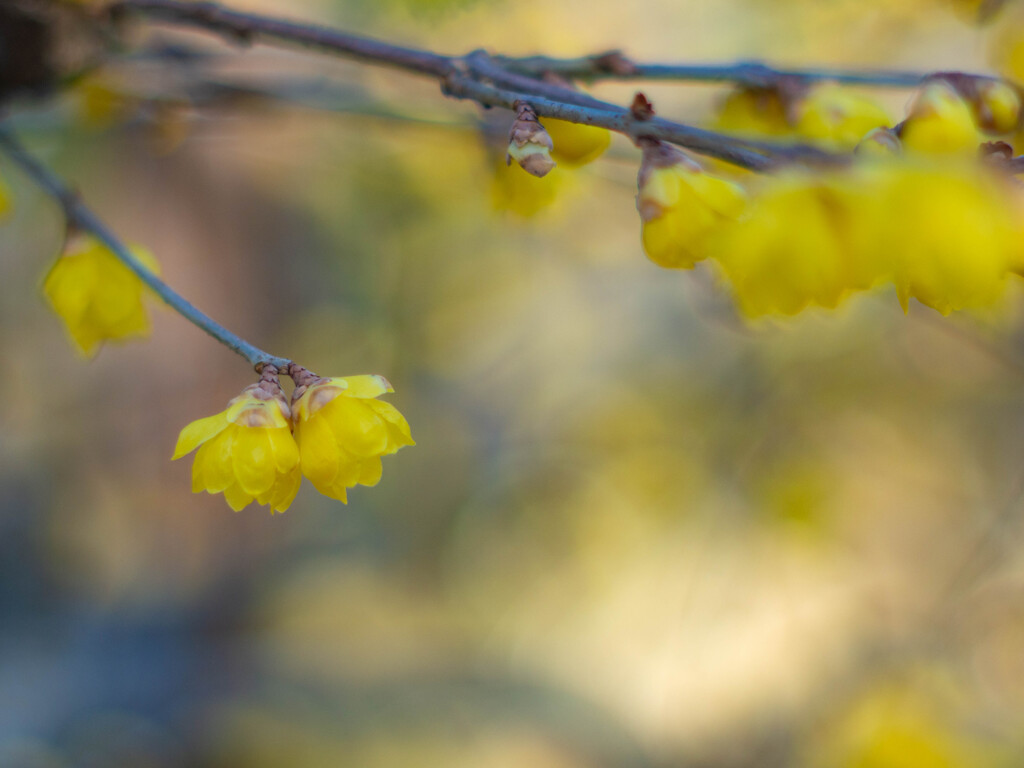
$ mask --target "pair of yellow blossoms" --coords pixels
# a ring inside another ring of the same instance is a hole
[[[223,493],[228,504],[237,512],[255,500],[282,513],[291,505],[304,474],[323,495],[347,502],[347,489],[358,484],[373,486],[380,480],[382,469],[381,457],[397,452],[401,447],[414,444],[407,421],[392,404],[376,399],[382,394],[394,391],[385,378],[373,374],[341,378],[319,378],[303,370],[290,407],[277,381],[276,369],[267,365],[260,382],[245,389],[223,412],[192,422],[181,431],[172,459],[178,459],[198,448],[193,465],[192,492]]]
[[[266,366],[260,382],[247,388],[220,413],[191,423],[181,432],[174,455],[176,459],[198,448],[193,467],[193,492],[223,493],[229,505],[237,511],[255,500],[283,513],[297,494],[303,473],[322,494],[345,502],[347,489],[357,484],[374,486],[381,477],[381,458],[413,443],[407,421],[391,404],[375,399],[393,389],[383,377],[370,375],[322,379],[295,365],[290,372],[299,384],[290,405],[279,385],[276,369]],[[85,355],[93,355],[103,342],[147,335],[151,326],[143,298],[147,291],[142,281],[96,238],[81,236],[71,241],[44,281],[44,292],[54,310],[61,316],[76,347]],[[133,255],[155,274],[160,270],[154,258],[142,249],[132,248]]]

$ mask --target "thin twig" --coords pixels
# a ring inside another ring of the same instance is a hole
[[[523,101],[532,106],[538,115],[604,128],[624,134],[633,138],[646,137],[662,139],[710,156],[753,170],[767,170],[778,165],[777,161],[767,154],[750,148],[728,136],[657,118],[644,122],[634,120],[627,110],[616,108],[614,112],[572,105],[538,96],[506,90],[465,77],[452,77],[444,84],[444,92],[449,95],[472,100],[486,106],[512,108],[515,101]]]
[[[768,87],[784,80],[808,83],[830,81],[851,85],[899,88],[914,88],[934,74],[914,71],[881,71],[822,68],[806,69],[779,69],[754,60],[724,64],[659,64],[634,62],[615,50],[611,52],[578,58],[564,59],[536,56],[520,58],[496,57],[498,63],[508,70],[526,75],[541,76],[547,73],[558,75],[564,78],[590,81],[610,79],[632,81],[662,81],[669,80],[718,83],[725,82],[752,87]]]
[[[453,57],[418,49],[407,48],[320,26],[236,11],[212,2],[181,2],[177,0],[123,0],[110,6],[111,14],[137,13],[181,25],[190,26],[220,35],[236,42],[249,43],[258,41],[270,43],[283,43],[341,55],[361,61],[398,67],[402,69],[440,77],[446,76],[452,69]]]
[[[199,310],[138,261],[125,244],[120,241],[100,218],[55,174],[29,154],[18,140],[8,130],[0,129],[0,149],[34,181],[60,204],[69,223],[97,238],[127,267],[134,273],[172,309],[256,367],[269,363],[283,370],[292,362],[288,359],[274,356],[251,344],[225,328]]]
[[[645,137],[656,138],[754,170],[766,170],[781,161],[833,163],[848,159],[805,144],[758,142],[657,118],[641,122],[634,119],[627,108],[604,102],[566,87],[506,70],[485,52],[477,51],[464,57],[450,56],[396,45],[324,27],[231,10],[212,2],[183,2],[179,0],[120,0],[109,8],[114,17],[135,14],[210,32],[237,43],[259,42],[296,45],[357,60],[390,66],[438,78],[446,94],[472,100],[486,106],[510,107],[517,98],[529,102],[540,115],[607,128],[634,138]]]

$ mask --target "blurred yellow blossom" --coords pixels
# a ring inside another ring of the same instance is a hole
[[[900,138],[905,149],[913,153],[932,154],[975,153],[983,139],[978,129],[970,106],[949,83],[937,80],[928,83],[922,87],[914,101],[900,131]]]
[[[838,149],[852,149],[869,131],[890,126],[890,121],[886,112],[876,101],[853,90],[835,83],[823,83],[812,88],[798,106],[794,129],[800,137],[824,142]]]
[[[376,399],[381,395],[394,390],[382,376],[368,375],[331,378],[320,378],[301,368],[291,373],[297,384],[293,397],[295,432],[301,456],[301,471],[323,495],[347,502],[347,488],[360,484],[372,486],[379,482],[382,471],[381,457],[397,452],[401,447],[414,444],[407,421],[392,404]]]
[[[651,260],[660,266],[670,268],[690,268],[707,256],[703,246],[706,235],[715,229],[736,219],[744,210],[745,194],[739,185],[709,174],[682,152],[661,142],[646,139],[642,142],[643,160],[638,177],[637,207],[642,220],[642,240],[645,252]]]
[[[878,216],[877,243],[892,257],[891,278],[904,310],[912,297],[946,315],[956,309],[989,307],[1001,297],[1008,274],[1021,265],[1020,206],[1021,192],[1009,181],[973,162],[949,165],[904,163],[878,169],[879,197],[887,203],[888,216]]]
[[[721,131],[743,134],[777,136],[786,134],[791,132],[787,100],[777,88],[738,87],[727,95],[719,107],[713,127]]]
[[[74,91],[77,97],[77,115],[81,124],[90,129],[99,130],[105,129],[121,120],[131,108],[133,100],[111,84],[110,80],[101,73],[84,77],[76,84]]]
[[[44,280],[43,291],[54,311],[62,318],[75,345],[86,356],[93,355],[101,343],[108,340],[120,340],[148,335],[150,328],[149,318],[142,301],[145,288],[143,282],[100,241],[90,236],[81,236],[71,240]],[[144,249],[133,246],[132,253],[150,272],[159,273],[159,267],[152,255]]]
[[[877,272],[856,246],[858,239],[856,214],[867,203],[863,189],[846,174],[790,171],[765,180],[765,186],[751,203],[749,214],[733,227],[722,230],[714,245],[715,254],[732,286],[735,298],[741,310],[750,317],[768,314],[793,315],[811,304],[833,309],[852,290],[869,287],[877,279]]]
[[[279,385],[275,367],[265,366],[260,382],[248,387],[230,402],[226,411],[190,423],[181,431],[172,459],[178,459],[198,448],[193,464],[192,492],[222,493],[232,510],[239,511],[254,500],[280,512],[287,510],[298,490],[301,480],[298,449],[293,435],[288,404]]]
[[[977,84],[975,109],[977,123],[984,130],[998,134],[1010,133],[1020,126],[1022,107],[1021,93],[1013,86],[1001,80],[987,80]]]
[[[497,210],[507,210],[524,217],[531,217],[550,205],[555,201],[566,177],[555,174],[541,179],[513,167],[507,167],[505,161],[496,159],[493,163],[493,174],[491,178],[491,199],[493,207]]]
[[[5,180],[0,175],[0,218],[7,216],[11,212],[12,206],[12,197],[11,192]]]
[[[552,156],[556,162],[571,167],[576,167],[589,163],[601,155],[610,146],[611,136],[609,130],[550,118],[544,119],[544,125],[553,142]]]
[[[945,164],[893,157],[829,172],[790,171],[765,179],[746,216],[734,226],[723,229],[709,246],[731,284],[739,306],[747,315],[794,314],[808,306],[836,307],[849,293],[891,282],[905,310],[911,297],[944,314],[961,309],[991,307],[1002,295],[1007,277],[1023,265],[1021,230],[1022,192],[991,169],[971,160]]]

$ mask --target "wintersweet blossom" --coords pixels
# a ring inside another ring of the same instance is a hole
[[[788,97],[784,95],[780,89],[772,87],[762,87],[740,86],[730,92],[720,104],[713,127],[721,131],[740,134],[778,136],[791,132]]]
[[[543,123],[554,144],[550,155],[558,163],[570,167],[582,166],[596,159],[609,147],[611,140],[610,132],[606,129],[550,118],[546,118]]]
[[[12,198],[10,190],[7,184],[1,176],[0,179],[0,218],[6,217],[10,213],[12,206]]]
[[[376,399],[381,395],[394,391],[382,376],[370,375],[330,378],[322,378],[294,365],[291,374],[297,385],[292,403],[296,439],[299,447],[301,470],[320,493],[343,502],[347,502],[347,489],[358,484],[373,486],[379,482],[382,471],[381,457],[395,453],[404,446],[414,444],[407,421],[392,404]]]
[[[838,150],[851,150],[867,133],[875,129],[887,127],[891,124],[887,113],[876,101],[853,90],[835,83],[823,83],[811,89],[797,107],[794,125],[795,133],[804,138],[819,141]]]
[[[900,137],[904,148],[912,153],[945,155],[950,154],[975,154],[984,138],[978,129],[971,106],[950,83],[940,80],[936,80],[925,84],[918,94],[900,131]]]
[[[250,386],[229,402],[227,409],[215,415],[194,421],[182,429],[172,458],[177,459],[197,449],[192,470],[192,492],[222,493],[232,510],[239,511],[255,500],[261,504],[270,506],[272,511],[284,512],[288,509],[300,486],[299,451],[293,435],[288,403],[279,385],[276,368],[266,365],[259,383]]]
[[[955,310],[988,308],[1000,299],[1009,276],[1024,266],[1022,231],[1023,194],[1012,182],[974,160],[936,162],[921,158],[890,157],[868,158],[853,167],[822,172],[796,170],[765,178],[742,221],[721,231],[709,247],[731,285],[737,302],[746,315],[795,314],[808,306],[835,307],[851,293],[883,285],[892,285],[905,311],[911,297],[945,315]]]
[[[744,314],[754,317],[767,314],[793,315],[809,306],[836,307],[851,291],[869,287],[878,278],[879,270],[872,260],[873,250],[860,246],[866,233],[857,229],[860,219],[871,218],[870,199],[854,179],[843,173],[817,173],[801,170],[793,170],[766,179],[754,196],[746,216],[734,226],[718,233],[713,247],[716,258],[732,286],[734,297]]]
[[[745,193],[737,184],[709,174],[682,152],[659,141],[642,140],[643,160],[638,176],[637,206],[642,220],[642,240],[645,252],[651,260],[660,266],[670,268],[691,268],[708,254],[703,247],[706,236],[715,229],[736,219],[744,211]]]
[[[83,355],[92,356],[104,340],[119,340],[149,335],[150,321],[142,300],[146,289],[142,281],[99,240],[90,236],[79,236],[71,240],[44,280],[43,291],[54,311],[62,318],[73,341]],[[133,247],[131,253],[153,273],[159,273],[159,266],[153,256],[145,249]]]

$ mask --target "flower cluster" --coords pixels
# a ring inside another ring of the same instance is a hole
[[[732,181],[711,174],[678,151],[645,139],[638,188],[642,243],[649,259],[664,267],[691,267],[699,260],[710,259],[731,287],[738,306],[747,316],[791,315],[811,306],[834,308],[852,293],[890,285],[905,311],[911,298],[942,313],[990,306],[1001,297],[1009,277],[1024,271],[1024,191],[999,164],[1009,149],[1005,144],[985,144],[987,137],[1015,129],[1021,121],[1021,98],[1014,88],[999,81],[960,75],[942,75],[922,84],[902,123],[890,128],[873,104],[847,94],[839,86],[823,84],[810,89],[739,89],[725,102],[722,121],[751,132],[802,135],[834,148],[857,145],[852,162],[827,168],[789,167],[748,182],[746,194]]]
[[[259,382],[247,388],[220,413],[193,422],[182,430],[172,459],[180,458],[197,449],[192,470],[193,492],[223,493],[228,504],[237,512],[253,501],[270,506],[272,511],[285,512],[295,497],[304,474],[322,494],[346,503],[348,489],[358,484],[373,486],[380,480],[382,471],[381,457],[397,452],[401,447],[414,444],[407,421],[393,406],[376,398],[394,390],[382,376],[361,375],[343,378],[322,378],[293,363],[288,372],[296,384],[290,405],[280,385],[278,371],[273,365],[264,365]]]
[[[142,301],[147,290],[142,281],[106,246],[95,237],[82,235],[72,237],[44,280],[43,291],[52,308],[63,320],[74,344],[85,357],[93,356],[104,341],[117,341],[148,335],[150,331],[149,315]],[[139,247],[132,247],[132,254],[141,264],[155,274],[159,274],[159,265],[149,252]]]

